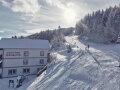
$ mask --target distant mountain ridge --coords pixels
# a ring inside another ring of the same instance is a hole
[[[114,6],[116,7],[112,7],[105,9],[107,10],[101,10],[101,11],[99,10],[95,12],[94,12],[91,14],[86,15],[85,17],[76,24],[76,27],[75,34],[79,35],[79,38],[84,39],[86,39],[90,41],[97,42],[107,43],[114,42],[116,41],[120,32],[120,6]]]

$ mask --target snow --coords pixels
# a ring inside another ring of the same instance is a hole
[[[72,36],[67,36],[66,39],[67,43],[72,46],[72,50],[73,49],[71,53],[66,53],[66,50],[64,49],[60,49],[62,50],[51,52],[56,55],[57,55],[57,59],[55,62],[55,64],[52,64],[43,74],[38,77],[31,79],[31,81],[30,81],[19,88],[16,90],[120,90],[120,68],[116,67],[117,66],[120,64],[118,63],[120,55],[119,56],[120,50],[120,46],[118,45],[111,44],[109,45],[92,43],[88,42],[79,41],[77,38],[77,36],[71,35]],[[85,49],[88,44],[90,45],[90,49],[88,50]],[[0,85],[2,85],[4,82],[2,84],[0,80]],[[2,89],[3,90],[1,86],[0,88],[0,90]]]
[[[47,40],[40,40],[26,39],[18,39],[8,38],[4,38],[0,40],[0,48],[34,48],[39,49],[37,48],[44,49],[49,49],[50,47],[49,41]]]
[[[0,90],[16,90],[17,82],[17,77],[12,77],[14,78],[6,78],[0,79]],[[20,90],[25,90],[25,86],[27,88],[33,81],[36,76],[34,75],[32,76],[27,76],[26,80],[22,83],[23,85],[24,86],[20,88],[23,88]],[[11,85],[10,83],[10,88],[9,85],[9,80],[14,80],[14,88],[12,83]]]

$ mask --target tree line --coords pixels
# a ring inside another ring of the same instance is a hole
[[[49,29],[44,31],[40,31],[40,33],[36,33],[25,37],[23,36],[18,37],[16,36],[11,37],[14,38],[22,38],[22,39],[26,38],[33,39],[37,39],[48,40],[50,42],[51,46],[51,48],[57,48],[62,45],[64,44],[65,40],[64,36],[66,36],[72,33],[74,29],[73,27],[66,28],[62,28],[59,26],[58,25],[58,29],[50,30]]]
[[[117,39],[120,32],[120,5],[118,6],[110,7],[105,10],[99,10],[95,12],[94,12],[91,14],[86,15],[85,17],[76,24],[75,34],[76,34],[77,36],[78,34],[80,39],[84,39],[94,42],[111,43],[112,41],[112,43],[116,42]]]

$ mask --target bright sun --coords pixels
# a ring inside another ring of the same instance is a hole
[[[75,10],[68,8],[70,9],[66,9],[64,12],[64,16],[65,20],[69,23],[71,23],[75,22],[76,16],[77,15],[75,11]]]

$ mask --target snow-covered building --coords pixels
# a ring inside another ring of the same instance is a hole
[[[49,52],[50,46],[48,40],[40,40],[24,39],[5,39],[5,38],[0,40],[0,76],[1,78],[8,77],[12,77],[20,75],[32,75],[37,74],[37,72],[45,66],[48,62]]]

